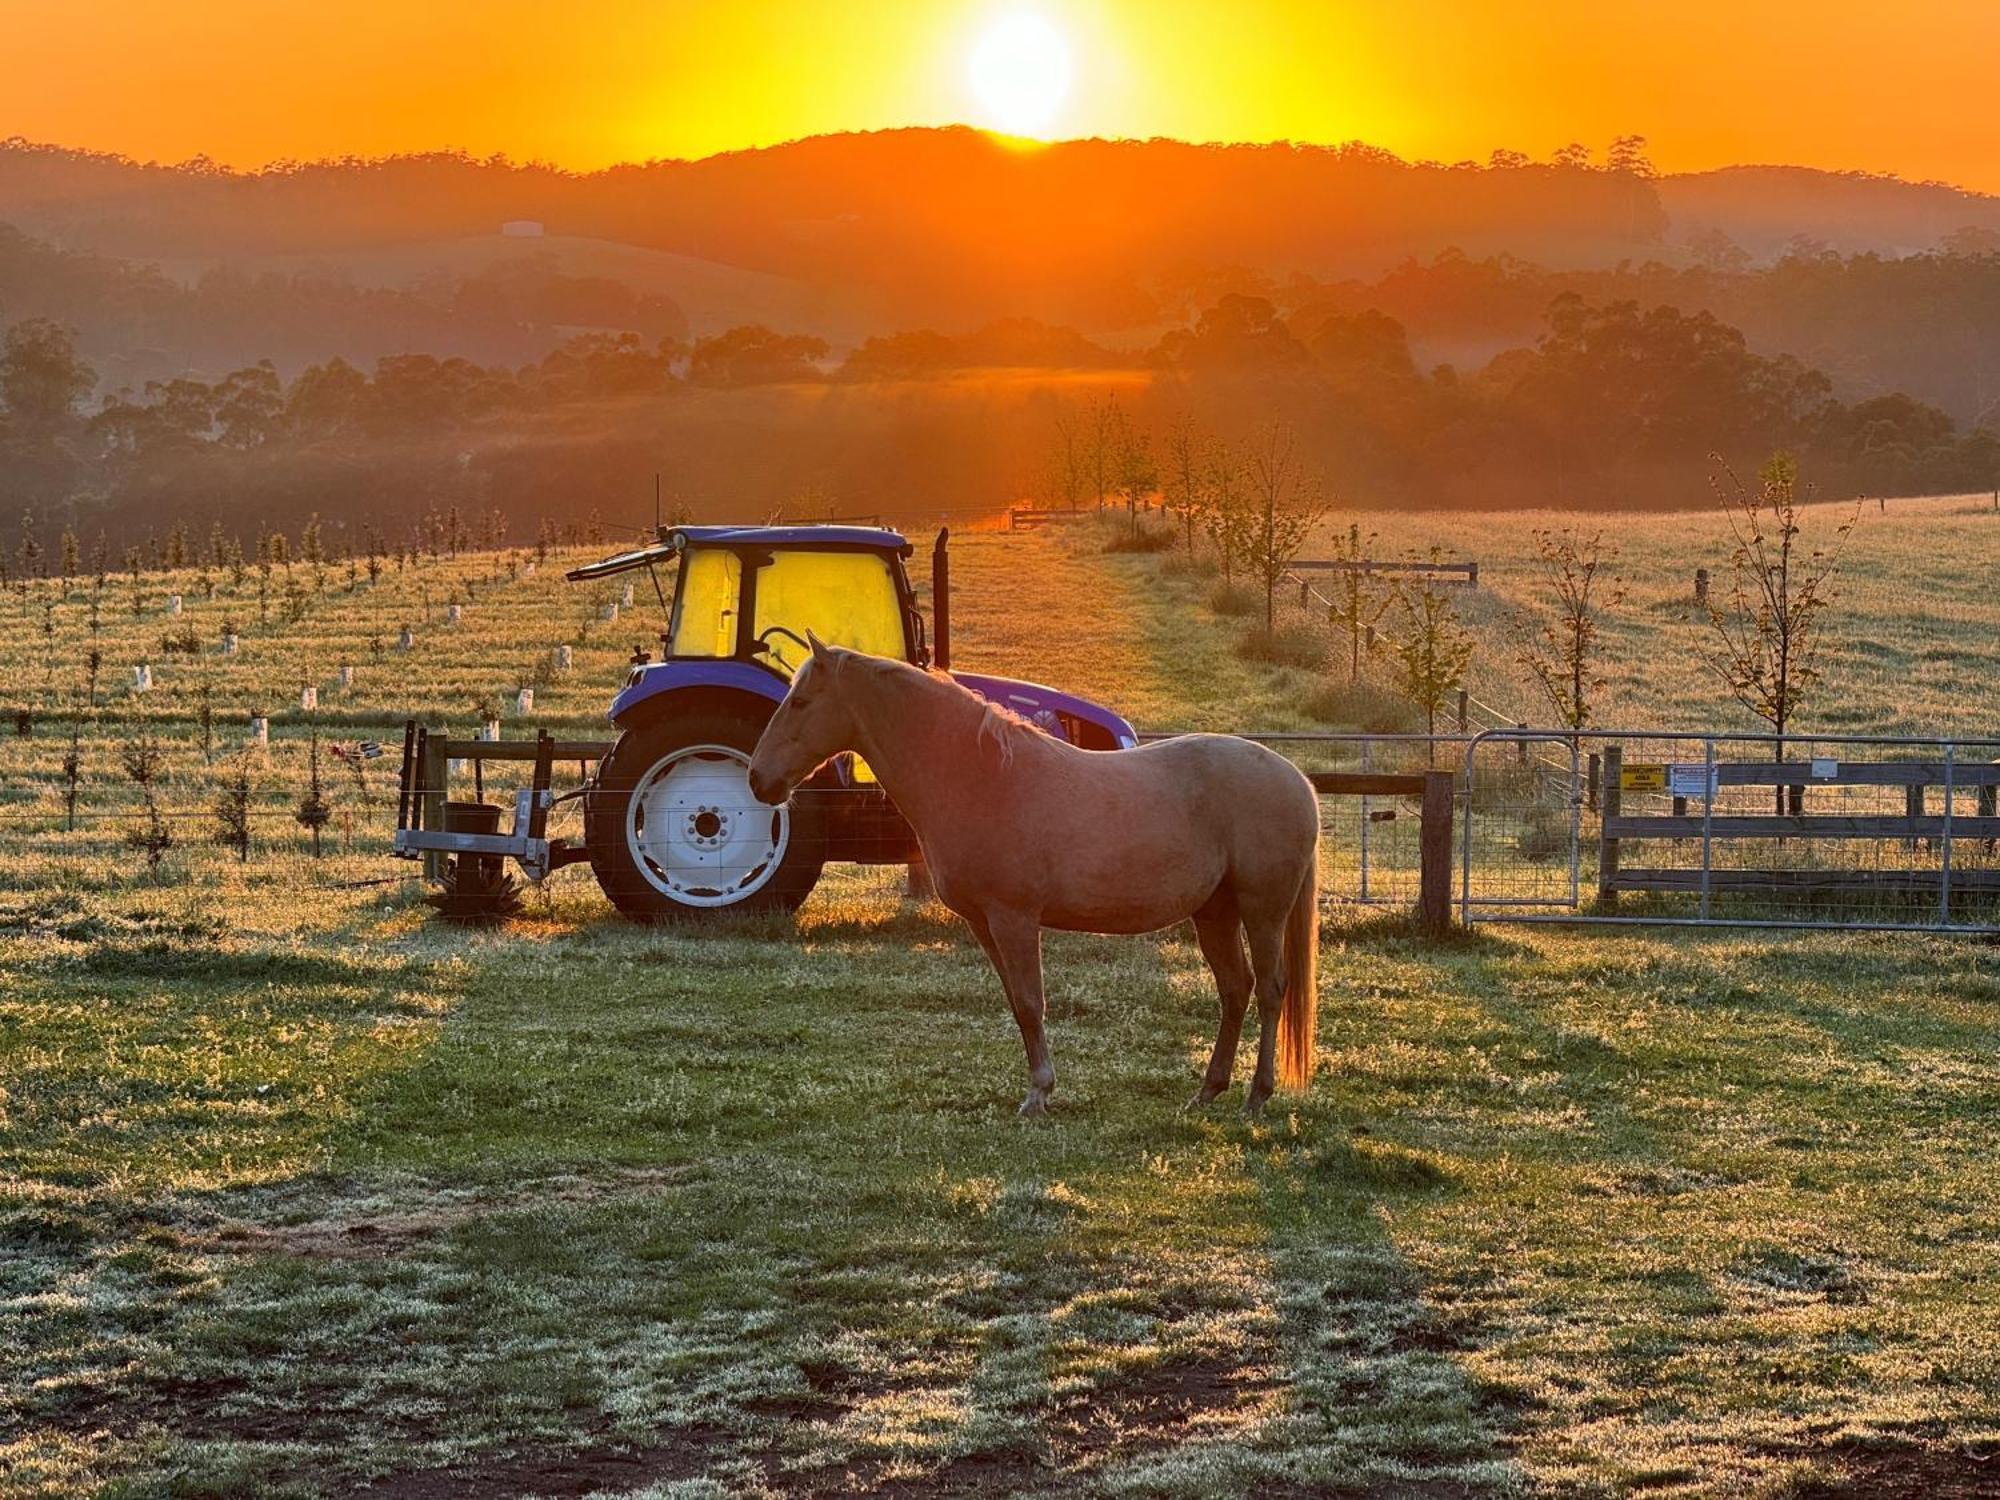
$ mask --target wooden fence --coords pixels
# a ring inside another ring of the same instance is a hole
[[[2000,892],[2000,869],[1951,867],[1953,841],[1989,851],[2000,838],[2000,763],[1923,760],[1862,762],[1832,760],[1716,762],[1708,796],[1672,795],[1669,814],[1626,814],[1623,796],[1657,768],[1626,766],[1621,746],[1604,750],[1598,796],[1602,814],[1599,859],[1599,892],[1608,899],[1623,891],[1705,892],[1739,894]],[[1941,857],[1936,867],[1764,868],[1715,864],[1711,853],[1716,842],[1788,839],[1894,841],[1907,851],[1935,849]],[[1818,788],[1902,789],[1902,811],[1807,812],[1807,794]],[[1630,842],[1662,839],[1700,843],[1704,855],[1699,866],[1646,867],[1627,865]],[[1772,812],[1715,811],[1715,800],[1728,787],[1770,787]],[[1953,804],[1966,791],[1974,795],[1976,811],[1958,814]],[[1939,789],[1938,811],[1930,811],[1932,788]],[[1704,779],[1710,767],[1682,767]]]

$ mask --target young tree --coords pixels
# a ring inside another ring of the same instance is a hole
[[[65,825],[67,831],[74,832],[76,827],[76,813],[79,796],[82,762],[80,745],[81,714],[72,714],[69,740],[61,765],[64,781]]]
[[[224,783],[212,810],[214,820],[213,835],[215,843],[238,852],[239,862],[247,862],[251,839],[250,812],[252,789],[249,772],[249,757],[247,753],[238,757],[234,774]]]
[[[1339,626],[1348,638],[1349,682],[1359,682],[1362,650],[1368,630],[1390,606],[1393,597],[1378,590],[1373,575],[1362,570],[1375,539],[1374,534],[1363,535],[1357,524],[1351,523],[1345,535],[1337,535],[1332,545],[1334,560],[1349,564],[1337,577],[1334,584],[1336,599],[1329,612],[1331,623]]]
[[[294,814],[295,820],[310,832],[314,858],[321,855],[321,831],[331,816],[331,809],[324,795],[324,785],[321,770],[317,727],[311,731],[309,755],[309,784]]]
[[[1600,651],[1601,621],[1625,599],[1622,584],[1613,572],[1618,549],[1603,542],[1601,531],[1584,534],[1573,526],[1560,530],[1539,528],[1533,532],[1537,565],[1554,608],[1553,618],[1522,619],[1515,623],[1515,658],[1539,688],[1560,724],[1577,731],[1587,726],[1594,717],[1594,697],[1605,688]]]
[[[1275,630],[1275,596],[1278,582],[1326,509],[1319,480],[1307,473],[1298,451],[1295,430],[1288,426],[1273,424],[1251,454],[1248,473],[1257,518],[1250,532],[1246,556],[1265,596],[1265,632]]]
[[[1138,506],[1141,500],[1153,493],[1158,483],[1158,472],[1152,456],[1150,436],[1121,415],[1117,424],[1111,483],[1113,492],[1124,497],[1131,526],[1136,532]]]
[[[1414,581],[1397,584],[1394,594],[1403,616],[1404,634],[1395,644],[1401,690],[1424,710],[1428,734],[1435,736],[1437,713],[1463,684],[1473,649],[1472,639],[1460,626],[1450,597],[1428,576],[1418,576]],[[1433,547],[1430,554],[1431,562],[1441,561],[1441,550]],[[1431,746],[1431,757],[1434,764],[1435,746]]]
[[[1114,489],[1120,436],[1124,423],[1123,412],[1115,396],[1108,395],[1092,402],[1078,431],[1078,457],[1086,491],[1094,494],[1098,511],[1103,509],[1107,497]]]
[[[145,816],[144,825],[128,829],[124,837],[129,846],[144,852],[149,870],[156,872],[165,854],[174,846],[175,839],[160,810],[157,787],[164,772],[164,755],[147,727],[142,724],[139,735],[120,747],[121,765],[130,781],[140,788]]]
[[[1168,430],[1164,446],[1161,486],[1163,504],[1182,518],[1189,557],[1194,555],[1196,521],[1201,512],[1204,495],[1203,475],[1208,456],[1209,441],[1189,415],[1183,412]]]
[[[1202,523],[1216,549],[1225,588],[1232,586],[1235,564],[1248,556],[1250,535],[1256,523],[1243,460],[1228,444],[1219,441],[1211,445],[1204,459]]]
[[[1817,665],[1821,617],[1833,600],[1832,583],[1842,549],[1858,520],[1860,503],[1836,528],[1828,546],[1809,548],[1803,540],[1803,509],[1795,457],[1779,452],[1763,465],[1752,490],[1717,456],[1720,473],[1712,482],[1734,538],[1732,587],[1722,603],[1711,602],[1708,612],[1712,636],[1706,661],[1741,705],[1773,726],[1773,760],[1784,760],[1786,733],[1822,681]],[[1801,788],[1793,787],[1790,800],[1795,810],[1802,800]],[[1781,788],[1777,807],[1782,811],[1787,801]]]

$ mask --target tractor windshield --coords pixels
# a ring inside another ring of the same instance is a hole
[[[771,564],[758,571],[753,634],[778,625],[802,637],[811,629],[828,644],[899,659],[907,658],[903,611],[888,557],[877,551],[829,552],[780,550]],[[773,657],[791,671],[803,664],[804,648],[783,634],[769,636]]]
[[[771,562],[757,570],[752,637],[778,626],[803,638],[809,629],[827,643],[899,659],[909,657],[904,611],[890,557],[876,550],[826,551],[780,548],[771,553]],[[672,655],[726,657],[735,655],[742,576],[741,557],[726,548],[693,549],[683,559],[671,641]],[[766,635],[769,658],[789,673],[802,664],[805,649],[784,633]]]

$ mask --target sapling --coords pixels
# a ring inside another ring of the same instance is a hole
[[[1705,654],[1709,666],[1741,705],[1771,725],[1773,760],[1785,760],[1787,734],[1804,704],[1816,694],[1822,680],[1817,664],[1822,639],[1821,618],[1833,601],[1833,580],[1843,547],[1858,522],[1860,502],[1833,526],[1825,545],[1811,547],[1803,538],[1809,489],[1801,495],[1797,459],[1779,452],[1759,470],[1756,488],[1749,488],[1717,457],[1721,475],[1712,483],[1731,529],[1733,582],[1726,603],[1708,605],[1712,649]],[[1803,787],[1778,788],[1775,806],[1796,816],[1802,805]]]
[[[148,728],[142,724],[139,736],[121,745],[120,756],[121,764],[129,780],[140,788],[145,814],[144,826],[128,829],[125,838],[128,845],[145,853],[149,870],[157,871],[165,854],[174,846],[174,837],[160,810],[157,787],[164,769],[164,755]]]
[[[52,684],[56,666],[54,646],[56,633],[54,619],[55,605],[53,600],[43,602],[43,616],[41,628],[44,654],[44,678],[43,695],[46,700],[52,697]]]
[[[224,782],[219,796],[212,809],[214,821],[214,839],[217,844],[237,851],[240,862],[247,862],[250,845],[250,807],[252,790],[249,772],[250,756],[246,753],[238,757],[234,774]]]
[[[1428,573],[1411,582],[1396,585],[1395,596],[1404,614],[1405,634],[1396,645],[1401,689],[1425,711],[1428,735],[1436,736],[1436,716],[1452,693],[1462,687],[1473,649],[1472,638],[1459,626],[1452,602]],[[1441,550],[1433,547],[1429,557],[1433,565],[1441,561]],[[1435,739],[1428,747],[1431,763],[1435,763]]]
[[[1363,571],[1366,551],[1376,541],[1373,533],[1363,536],[1357,524],[1351,523],[1345,536],[1336,536],[1332,545],[1334,559],[1348,564],[1335,581],[1336,597],[1329,611],[1331,623],[1338,625],[1347,636],[1350,684],[1359,682],[1363,644],[1371,639],[1370,629],[1393,601],[1390,595],[1377,595],[1372,575]]]
[[[66,815],[66,829],[71,832],[75,831],[82,760],[80,746],[81,716],[73,713],[69,740],[61,765],[64,782],[64,795]]]
[[[204,668],[197,685],[197,719],[205,765],[212,764],[214,712],[212,679],[208,671]]]
[[[315,725],[311,732],[309,748],[309,781],[307,789],[294,814],[295,820],[311,833],[313,855],[317,859],[321,854],[321,830],[330,819],[331,809],[325,798],[320,762],[318,733]]]
[[[1554,620],[1532,617],[1516,621],[1513,627],[1517,661],[1534,681],[1561,725],[1580,730],[1592,722],[1607,681],[1603,669],[1600,640],[1602,621],[1624,601],[1624,589],[1614,572],[1619,550],[1603,541],[1601,533],[1585,533],[1572,526],[1563,530],[1539,529],[1532,533],[1541,574],[1554,610]]]

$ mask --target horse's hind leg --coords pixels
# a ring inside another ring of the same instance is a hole
[[[1201,1087],[1190,1102],[1190,1109],[1210,1103],[1229,1088],[1242,1025],[1252,987],[1252,973],[1244,954],[1241,924],[1232,900],[1206,907],[1193,918],[1200,947],[1216,981],[1220,1008],[1220,1021],[1216,1040]]]
[[[1023,1041],[1031,1085],[1019,1111],[1025,1117],[1044,1113],[1056,1081],[1044,1033],[1045,1002],[1042,973],[1041,926],[1037,914],[988,911],[968,919],[1000,976]]]
[[[1258,1058],[1245,1106],[1246,1114],[1258,1114],[1274,1091],[1276,1039],[1282,1007],[1284,984],[1284,935],[1286,912],[1246,914],[1244,920],[1260,1015]]]

